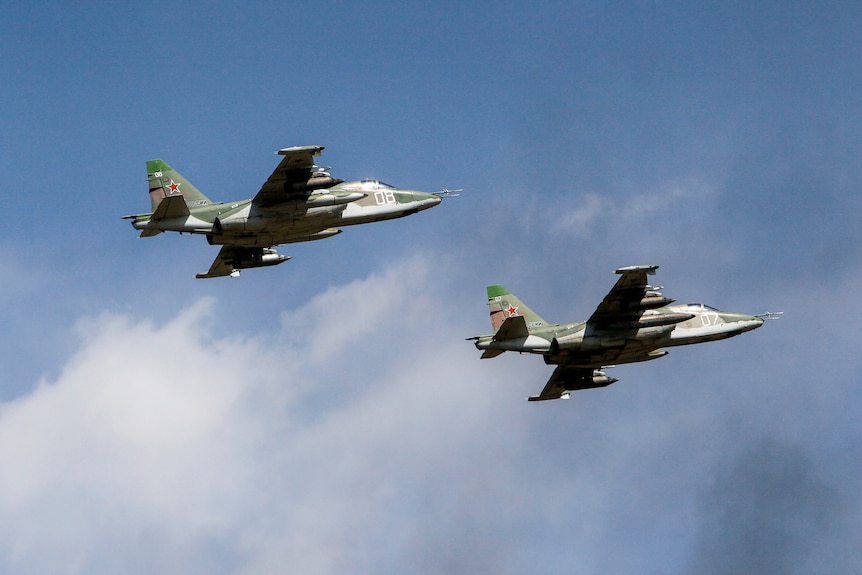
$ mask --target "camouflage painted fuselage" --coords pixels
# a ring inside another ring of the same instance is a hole
[[[281,160],[253,198],[229,203],[213,202],[177,171],[161,159],[146,161],[152,212],[125,216],[144,237],[151,237],[166,231],[205,235],[210,244],[222,246],[208,271],[196,274],[196,278],[236,277],[242,269],[279,265],[291,258],[277,252],[273,247],[284,244],[322,239],[341,233],[341,227],[404,217],[435,206],[444,198],[458,194],[448,189],[435,193],[399,189],[376,180],[345,182],[315,164],[314,157],[319,156],[324,148],[320,146],[297,146],[277,150]]]
[[[590,326],[584,321],[571,324],[545,324],[541,321],[529,324],[529,335],[523,338],[494,341],[494,335],[482,336],[474,343],[479,350],[487,349],[542,354],[547,365],[571,364],[586,368],[599,369],[610,364],[634,363],[659,358],[667,354],[662,348],[700,343],[728,338],[755,329],[763,324],[763,319],[749,315],[720,311],[701,304],[688,304],[658,308],[644,315],[648,324],[651,317],[656,322],[683,320],[663,325],[635,325],[627,329],[603,329]],[[509,308],[507,300],[502,306]]]
[[[619,267],[615,273],[621,276],[588,320],[571,324],[548,324],[513,294],[500,285],[488,286],[487,291],[491,323],[496,333],[472,338],[485,359],[496,357],[507,351],[542,355],[546,363],[557,366],[548,382],[539,394],[529,397],[530,402],[569,398],[569,391],[605,387],[618,380],[599,370],[618,364],[650,361],[668,354],[663,348],[725,339],[760,327],[766,319],[774,319],[781,315],[768,313],[757,316],[720,311],[702,304],[670,305],[675,301],[662,295],[659,288],[648,285],[647,276],[654,275],[657,265]]]
[[[424,192],[398,189],[372,179],[338,184],[328,189],[314,191],[310,196],[262,207],[249,199],[228,203],[215,203],[199,206],[187,201],[189,215],[155,220],[148,215],[137,215],[132,225],[138,230],[170,231],[206,235],[209,242],[215,245],[232,245],[246,247],[264,247],[326,238],[339,233],[341,227],[403,217],[433,207],[441,202],[440,196]]]

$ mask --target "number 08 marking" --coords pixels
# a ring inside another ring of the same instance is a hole
[[[375,200],[378,205],[392,204],[396,202],[393,190],[384,190],[382,191],[376,191],[374,194]]]

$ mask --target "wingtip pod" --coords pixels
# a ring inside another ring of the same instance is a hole
[[[282,155],[287,155],[295,153],[302,153],[304,152],[309,153],[314,156],[319,156],[325,148],[325,146],[313,145],[311,146],[296,146],[284,148],[277,150],[275,154]]]
[[[615,274],[621,275],[627,273],[631,272],[644,271],[649,275],[654,275],[656,271],[659,267],[659,265],[635,265],[631,266],[627,266],[619,268],[615,270]]]

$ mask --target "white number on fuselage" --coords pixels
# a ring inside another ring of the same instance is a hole
[[[719,315],[716,313],[704,313],[699,315],[703,326],[711,326],[719,324]]]
[[[396,202],[393,190],[381,190],[374,193],[375,200],[378,205],[392,204]]]

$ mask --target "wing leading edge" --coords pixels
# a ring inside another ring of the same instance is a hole
[[[619,268],[615,271],[620,277],[587,321],[585,332],[593,333],[599,330],[625,331],[632,329],[631,322],[637,320],[645,309],[667,305],[673,301],[662,296],[655,287],[649,285],[647,277],[656,273],[659,265],[642,265]],[[539,394],[528,398],[529,402],[569,398],[569,391],[605,387],[619,380],[608,376],[603,371],[578,366],[571,363],[559,363],[545,386]]]
[[[653,287],[648,285],[647,276],[655,274],[659,265],[644,265],[619,268],[614,272],[621,276],[586,323],[596,326],[604,325],[628,319],[634,315],[639,315],[643,308],[641,304],[649,292],[651,297],[660,296]],[[656,300],[656,305],[666,305],[672,301],[665,298],[660,301]]]
[[[316,166],[313,158],[320,155],[325,146],[296,146],[277,150],[277,154],[284,157],[263,185],[253,200],[255,204],[264,206],[289,201],[298,197],[307,197],[314,189],[328,188],[343,181],[332,177],[326,172]]]

